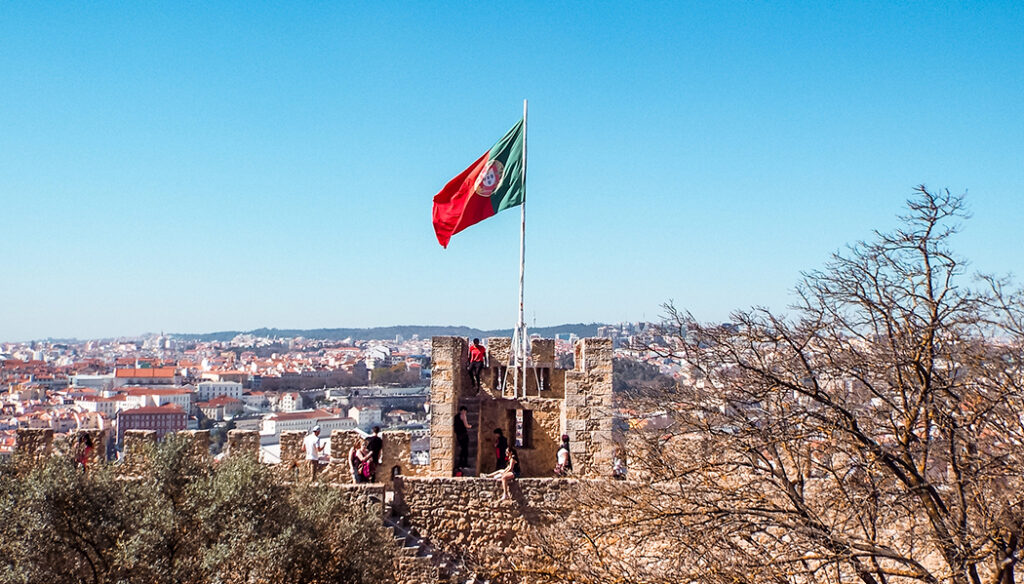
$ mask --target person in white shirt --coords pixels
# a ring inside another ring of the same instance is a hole
[[[572,463],[568,435],[562,435],[562,441],[561,446],[556,455],[556,465],[553,473],[557,476],[568,476],[572,471]]]
[[[306,460],[310,470],[310,482],[315,481],[320,471],[324,464],[321,460],[325,447],[319,437],[321,429],[319,425],[315,425],[304,439],[304,445],[306,456]]]

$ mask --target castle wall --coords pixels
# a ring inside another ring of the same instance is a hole
[[[468,347],[465,339],[458,337],[433,337],[432,342],[430,457],[430,474],[437,476],[451,476],[455,466],[455,441],[453,423],[458,411],[458,404],[469,382],[466,366]]]
[[[589,476],[610,476],[616,448],[622,444],[623,437],[615,416],[615,406],[612,388],[612,343],[610,339],[589,338],[578,341],[575,347],[575,368],[565,374],[565,396],[562,423],[563,432],[569,436],[575,474]]]
[[[526,395],[551,398],[561,398],[564,394],[565,380],[564,371],[556,369],[555,352],[555,339],[531,339],[531,366],[526,373]],[[504,398],[499,388],[503,382],[511,385],[515,373],[505,373],[511,357],[511,339],[506,337],[492,337],[487,339],[488,361],[489,367],[482,373],[482,390],[485,395],[492,398]],[[541,389],[537,389],[539,382]]]
[[[499,501],[503,489],[498,481],[484,478],[419,478],[403,477],[396,483],[395,502],[411,526],[445,556],[496,571],[509,568],[508,561],[513,559],[520,570],[533,566],[541,570],[548,560],[537,547],[538,530],[563,522],[577,505],[580,482],[572,479],[521,479],[512,483],[510,500]]]

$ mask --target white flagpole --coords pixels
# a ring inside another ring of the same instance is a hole
[[[516,348],[520,356],[520,365],[522,369],[522,396],[526,397],[526,386],[527,382],[526,367],[529,344],[529,340],[526,334],[524,303],[525,244],[526,200],[526,185],[525,187],[527,164],[527,100],[524,98],[523,111],[523,139],[521,185],[523,196],[521,207],[520,269],[519,288],[519,310],[517,328],[519,335],[520,347]],[[519,391],[518,381],[516,381],[516,390],[517,396]],[[518,368],[514,377],[519,377]]]

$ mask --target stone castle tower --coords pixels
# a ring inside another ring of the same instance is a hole
[[[457,448],[453,425],[460,408],[465,405],[470,422],[470,467],[466,473],[478,475],[495,470],[494,430],[499,427],[512,444],[519,443],[518,451],[524,477],[551,477],[562,435],[569,435],[575,476],[608,476],[611,472],[615,450],[621,443],[621,432],[615,420],[612,387],[612,345],[609,339],[592,338],[579,340],[575,346],[575,367],[570,370],[556,368],[554,339],[533,339],[531,343],[531,365],[526,372],[526,396],[515,396],[510,387],[511,374],[507,370],[512,342],[507,338],[487,338],[489,361],[481,376],[481,388],[478,392],[471,384],[468,372],[468,342],[460,337],[434,337],[432,341],[430,472],[431,476],[452,476],[456,469]]]

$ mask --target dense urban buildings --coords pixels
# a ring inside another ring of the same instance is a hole
[[[317,424],[328,429],[369,431],[374,426],[412,430],[419,438],[414,444],[414,457],[426,458],[429,415],[430,340],[420,338],[358,341],[335,341],[301,338],[271,338],[242,333],[227,341],[192,341],[161,334],[128,339],[0,343],[0,456],[9,456],[17,428],[49,428],[60,434],[80,429],[113,429],[110,456],[116,456],[126,429],[151,429],[162,435],[173,430],[207,428],[225,432],[231,428],[259,430],[267,459],[279,457],[278,442],[281,431],[307,429]],[[651,341],[652,324],[602,325],[599,336],[612,339],[618,356],[643,361],[662,374],[682,376],[681,364],[629,349],[640,341]],[[571,363],[574,334],[554,339],[557,359]]]

